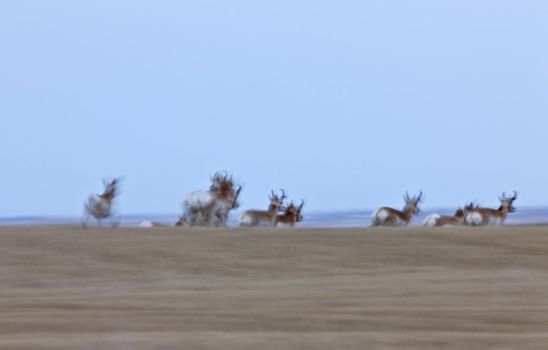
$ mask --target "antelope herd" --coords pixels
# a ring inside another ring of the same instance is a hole
[[[243,187],[235,184],[233,178],[225,172],[218,172],[210,178],[211,184],[208,190],[201,190],[190,192],[184,196],[181,203],[182,214],[174,226],[219,226],[226,227],[230,211],[239,208],[238,200]],[[434,227],[466,225],[473,226],[484,226],[488,225],[499,226],[503,225],[508,213],[513,213],[515,209],[512,203],[518,198],[515,190],[512,195],[508,196],[503,192],[499,197],[500,205],[497,209],[481,207],[473,202],[469,203],[462,208],[458,208],[453,215],[429,214],[423,221],[423,226]],[[295,205],[292,200],[289,204],[284,203],[287,197],[287,192],[281,188],[279,196],[272,190],[268,198],[270,202],[266,210],[254,209],[245,210],[237,220],[240,227],[250,227],[263,226],[270,227],[287,226],[292,227],[303,220],[302,210],[305,203],[303,199],[299,205]],[[98,222],[109,217],[112,227],[118,224],[112,211],[112,203],[119,191],[118,188],[121,178],[115,178],[109,181],[104,180],[105,189],[102,194],[90,194],[84,204],[84,217],[81,225],[87,227],[90,216],[94,217]],[[404,206],[401,211],[390,207],[379,207],[372,212],[371,227],[384,226],[408,226],[412,218],[420,212],[419,204],[423,201],[423,195],[421,191],[418,195],[411,196],[406,192],[404,196]],[[140,226],[148,227],[161,226],[169,226],[145,220]]]

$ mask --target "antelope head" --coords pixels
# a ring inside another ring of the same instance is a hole
[[[301,213],[303,207],[305,203],[304,200],[301,199],[301,204],[298,206],[294,206],[296,214],[296,221],[299,222],[303,220],[303,217]]]
[[[106,200],[112,200],[117,194],[117,187],[119,183],[120,179],[118,178],[114,178],[110,181],[105,180],[107,179],[103,179],[103,183],[105,187],[104,191],[100,196],[100,197],[105,199]]]
[[[513,207],[513,201],[517,199],[517,192],[513,190],[513,195],[507,197],[504,191],[502,194],[502,197],[498,197],[501,204],[499,208],[499,210],[501,210],[505,209],[510,213],[516,212],[515,211],[515,207]]]
[[[211,186],[211,187],[215,189],[221,186],[224,182],[228,180],[228,175],[226,171],[218,171],[212,176],[210,176]]]
[[[277,194],[276,195],[272,189],[270,196],[269,194],[270,204],[268,210],[271,211],[278,212],[283,206],[283,201],[287,196],[286,192],[282,189],[281,190],[281,195],[279,198]]]
[[[292,201],[286,206],[282,207],[283,214],[277,216],[277,220],[280,222],[284,222],[293,226],[297,222],[304,220],[301,214],[302,209],[304,205],[304,200],[301,200],[301,204],[297,207]]]
[[[218,197],[228,199],[234,195],[234,190],[233,185],[234,185],[232,176],[229,176],[226,171],[221,171],[223,172],[218,171],[210,178],[211,182],[210,191],[216,192]]]
[[[417,214],[420,210],[418,206],[419,204],[422,200],[422,191],[416,196],[410,197],[407,191],[404,196],[405,203],[404,212],[409,212],[413,214]]]
[[[212,176],[210,176],[211,186],[210,185],[210,190],[215,191],[218,189],[221,184],[222,180],[222,176],[220,172],[218,171]]]

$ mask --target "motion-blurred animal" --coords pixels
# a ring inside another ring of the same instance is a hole
[[[297,207],[292,201],[288,206],[283,209],[283,213],[275,216],[274,226],[284,225],[292,227],[298,222],[302,221],[303,219],[301,212],[304,205],[304,200],[301,200],[301,204]]]
[[[242,189],[241,186],[236,187],[231,176],[227,176],[226,172],[221,173],[217,172],[211,179],[211,185],[209,190],[205,191],[196,191],[186,194],[182,201],[182,206],[183,210],[182,219],[191,226],[225,226],[228,219],[229,210],[239,208],[238,199]]]
[[[418,205],[422,200],[422,191],[416,196],[410,197],[407,191],[404,197],[405,205],[402,211],[397,210],[389,207],[380,207],[375,210],[372,215],[372,226],[405,226],[409,224],[413,215],[417,214],[420,210]]]
[[[283,206],[283,201],[286,197],[286,194],[284,190],[281,190],[281,196],[279,197],[272,191],[269,197],[270,203],[267,210],[257,210],[253,209],[244,211],[240,216],[239,221],[239,225],[243,227],[264,226],[274,226],[276,216],[280,210]]]
[[[499,196],[500,205],[498,209],[475,207],[465,216],[465,223],[472,226],[484,226],[488,225],[499,226],[504,224],[507,214],[515,212],[515,207],[513,207],[513,203],[517,198],[517,192],[513,190],[513,195],[507,197],[503,191],[502,197]]]
[[[83,227],[87,227],[90,216],[94,217],[99,223],[101,219],[111,218],[111,225],[114,227],[118,225],[118,221],[112,216],[112,206],[114,198],[117,196],[119,183],[120,183],[120,178],[115,178],[110,181],[104,180],[103,181],[105,188],[102,194],[90,194],[84,204],[84,218],[82,223]]]

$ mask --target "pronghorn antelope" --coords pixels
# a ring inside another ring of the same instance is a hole
[[[384,207],[378,208],[373,212],[372,217],[372,226],[406,226],[410,221],[413,215],[418,213],[420,210],[418,206],[422,199],[422,190],[418,196],[410,197],[408,193],[404,194],[405,205],[402,211],[397,210],[389,207]]]
[[[229,211],[239,207],[238,198],[242,188],[240,185],[235,190],[232,177],[227,175],[226,172],[221,173],[217,172],[211,179],[211,185],[209,191],[194,191],[184,196],[182,203],[183,211],[182,220],[192,226],[196,225],[203,226],[226,226]]]
[[[501,197],[499,196],[500,205],[498,209],[486,208],[475,206],[466,214],[465,219],[466,224],[473,226],[479,226],[494,225],[496,226],[503,225],[508,213],[513,213],[515,210],[513,203],[517,198],[517,192],[513,190],[513,196],[508,196],[503,192]]]
[[[242,213],[239,218],[239,225],[244,227],[263,226],[275,226],[275,219],[277,214],[283,206],[283,201],[287,196],[284,190],[281,190],[281,197],[278,197],[272,190],[270,197],[269,195],[270,202],[269,206],[267,210],[247,210]]]
[[[98,223],[102,219],[109,217],[111,218],[111,224],[114,228],[118,223],[112,216],[112,203],[117,194],[120,178],[115,178],[110,181],[103,180],[105,188],[103,194],[90,194],[85,203],[84,204],[84,219],[82,223],[83,227],[87,227],[88,221],[90,215],[97,219]]]
[[[435,214],[431,214],[426,217],[423,222],[423,226],[430,227],[453,226],[460,225],[464,224],[465,210],[461,208],[458,208],[453,216]]]
[[[304,200],[301,200],[301,204],[298,206],[294,205],[292,201],[288,206],[284,208],[283,213],[275,216],[274,226],[283,225],[294,227],[295,223],[303,220],[301,213],[302,209],[304,205]]]

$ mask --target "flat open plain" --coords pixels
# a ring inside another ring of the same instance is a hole
[[[72,226],[0,228],[0,349],[297,349],[546,349],[548,345],[548,227],[534,226],[491,229],[458,228],[426,229],[195,229],[155,228],[83,229]]]

